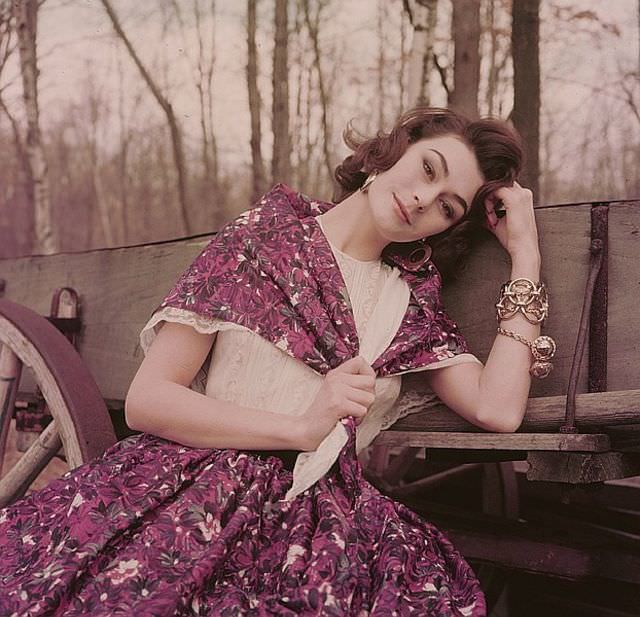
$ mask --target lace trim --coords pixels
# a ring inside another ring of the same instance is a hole
[[[209,318],[187,310],[173,307],[166,307],[153,314],[140,333],[140,344],[145,356],[152,343],[160,329],[155,327],[162,321],[179,323],[191,326],[197,331],[204,334],[209,334],[224,330],[243,330],[251,332],[248,328],[234,323],[225,321],[217,318]]]

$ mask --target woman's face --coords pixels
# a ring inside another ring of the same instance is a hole
[[[379,233],[390,242],[409,242],[440,233],[460,221],[466,214],[476,193],[485,182],[473,151],[457,137],[448,134],[435,137],[422,139],[410,145],[398,161],[388,170],[378,174],[368,190],[369,203],[373,219]]]

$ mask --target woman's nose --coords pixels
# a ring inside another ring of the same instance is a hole
[[[438,188],[430,184],[428,187],[421,187],[415,190],[413,196],[414,206],[418,211],[422,212],[428,208],[436,199],[438,194]]]

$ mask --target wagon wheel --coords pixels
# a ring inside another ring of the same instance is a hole
[[[376,445],[372,449],[371,456],[364,471],[367,478],[381,490],[393,498],[400,501],[427,490],[444,487],[448,483],[464,480],[474,474],[481,473],[481,502],[479,506],[482,513],[514,519],[518,517],[519,505],[516,473],[512,462],[454,464],[447,467],[408,482],[403,481],[421,449],[420,447],[405,447],[389,462],[390,446]],[[488,564],[474,564],[474,569],[479,579],[490,610],[502,593],[507,582],[507,574],[502,568]]]
[[[3,475],[0,481],[0,507],[4,507],[24,494],[31,483],[62,446],[69,466],[73,468],[98,456],[117,440],[103,398],[88,369],[70,342],[47,320],[28,308],[4,299],[0,299],[0,471],[4,460],[8,434],[23,366],[30,368],[46,402],[53,419],[15,465]]]

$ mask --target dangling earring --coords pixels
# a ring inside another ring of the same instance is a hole
[[[365,194],[367,193],[370,186],[375,179],[379,171],[375,170],[370,173],[365,181],[359,190],[363,193]]]
[[[408,256],[405,266],[409,271],[416,271],[422,268],[422,267],[430,258],[432,254],[432,247],[424,241],[420,241],[420,246],[413,250]]]

